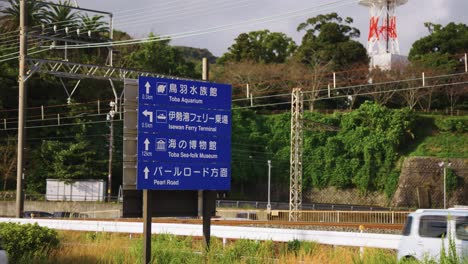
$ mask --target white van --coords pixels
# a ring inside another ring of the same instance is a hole
[[[449,239],[453,239],[456,248],[457,254],[461,258],[468,260],[468,209],[464,208],[451,208],[449,209],[420,209],[410,214],[407,219],[406,224],[403,230],[403,235],[398,248],[398,260],[406,258],[410,259],[413,258],[422,261],[426,259],[430,259],[439,260],[443,244],[447,255],[449,251]]]

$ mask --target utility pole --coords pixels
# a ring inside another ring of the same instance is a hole
[[[19,85],[18,110],[18,128],[17,163],[16,209],[16,218],[22,218],[24,207],[24,198],[22,181],[24,176],[24,162],[23,160],[25,136],[25,115],[26,93],[25,80],[27,48],[27,38],[26,34],[27,30],[26,26],[27,26],[26,16],[27,10],[26,0],[19,0],[20,8],[20,38],[19,61],[19,75],[18,79]]]

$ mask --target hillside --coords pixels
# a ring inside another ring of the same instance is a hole
[[[432,115],[419,115],[416,121],[415,140],[407,149],[407,156],[415,157],[419,156],[445,158],[468,158],[468,116],[454,116]]]
[[[175,48],[181,52],[184,59],[188,61],[190,61],[196,64],[200,63],[202,59],[202,58],[206,57],[207,58],[209,63],[212,64],[216,63],[217,57],[212,54],[208,49],[201,49],[192,47],[180,46],[175,46]]]
[[[419,156],[436,158],[440,160],[459,158],[461,160],[468,158],[467,144],[468,140],[468,117],[464,116],[457,117],[419,114],[405,109],[395,110],[372,104],[366,104],[351,112],[336,112],[332,114],[322,114],[314,112],[305,112],[304,118],[314,123],[337,127],[340,131],[307,130],[304,134],[303,178],[304,202],[363,203],[374,205],[388,206],[400,183],[400,175],[404,169],[403,165],[406,158]],[[272,196],[274,200],[288,200],[289,166],[289,126],[290,118],[289,113],[270,115],[260,115],[250,111],[233,111],[233,191],[230,197],[249,199],[264,199],[264,192],[258,190],[266,190],[266,160],[272,160]],[[464,162],[457,170],[467,170]],[[434,177],[441,177],[439,168]],[[411,172],[405,171],[405,175],[412,176]],[[406,206],[414,206],[414,201]]]

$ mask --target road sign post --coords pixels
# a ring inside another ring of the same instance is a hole
[[[223,191],[230,190],[231,178],[231,85],[211,83],[204,81],[182,80],[147,77],[138,77],[137,166],[136,189],[143,190],[143,211],[145,231],[144,262],[148,263],[151,258],[151,223],[152,209],[150,205],[153,192],[175,191],[191,192],[202,189],[202,200],[203,232],[208,250],[210,238],[210,220],[215,211],[216,190]]]

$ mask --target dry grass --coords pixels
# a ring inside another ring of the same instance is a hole
[[[224,247],[221,239],[212,238],[211,252],[203,257],[203,241],[199,239],[183,238],[166,235],[160,235],[153,238],[153,253],[154,263],[277,263],[328,263],[332,264],[351,263],[396,263],[394,252],[374,249],[366,249],[362,258],[358,248],[326,246],[308,242],[295,241],[288,243],[274,243],[270,241],[261,242],[241,240],[228,242]],[[141,263],[142,243],[140,235],[105,233],[77,232],[63,231],[60,234],[62,244],[60,248],[42,260],[33,262],[40,263]]]

